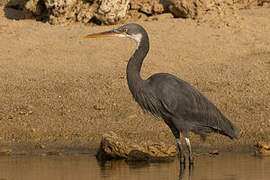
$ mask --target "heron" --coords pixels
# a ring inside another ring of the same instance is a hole
[[[184,137],[188,152],[189,164],[193,164],[194,162],[190,140],[190,132],[200,135],[202,139],[205,139],[207,134],[214,132],[228,137],[232,139],[238,139],[240,130],[228,120],[214,104],[210,102],[207,98],[194,87],[185,81],[171,74],[165,73],[158,73],[153,75],[146,79],[142,79],[140,73],[143,62],[150,49],[149,38],[147,32],[140,24],[130,23],[109,31],[91,34],[84,36],[84,38],[89,38],[110,37],[112,36],[128,38],[135,40],[137,45],[135,51],[129,60],[126,69],[127,82],[130,91],[134,99],[144,111],[149,112],[155,116],[163,119],[170,129],[176,140],[177,148],[179,152],[180,163],[185,164],[185,156],[180,138],[180,134]]]

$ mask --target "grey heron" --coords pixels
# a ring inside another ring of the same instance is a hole
[[[135,52],[129,59],[126,71],[128,86],[135,100],[143,110],[147,111],[158,117],[161,117],[169,127],[176,139],[177,146],[179,151],[180,160],[181,164],[185,163],[185,155],[184,155],[180,139],[180,133],[183,134],[189,153],[189,163],[193,165],[193,159],[191,145],[189,138],[189,131],[199,135],[204,139],[208,133],[215,132],[226,136],[232,139],[235,139],[239,137],[239,129],[235,126],[222,114],[218,108],[214,105],[203,95],[195,87],[173,75],[166,73],[158,73],[151,76],[145,80],[141,78],[140,73],[143,61],[149,50],[149,40],[147,32],[141,25],[132,23],[124,25],[116,29],[104,32],[87,35],[85,38],[93,38],[113,36],[130,38],[136,41],[137,45]]]

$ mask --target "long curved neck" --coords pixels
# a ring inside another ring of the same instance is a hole
[[[141,38],[140,41],[137,41],[137,47],[134,53],[129,60],[126,71],[127,75],[127,79],[129,88],[135,98],[136,98],[136,95],[134,94],[136,89],[138,90],[142,85],[144,81],[141,77],[140,74],[141,69],[143,61],[147,54],[149,50],[149,41],[147,33],[143,33]]]

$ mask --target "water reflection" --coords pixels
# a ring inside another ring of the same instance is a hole
[[[180,164],[179,173],[179,180],[183,180],[186,170],[186,165],[184,164]],[[189,180],[193,179],[190,177],[192,177],[192,173],[194,166],[195,165],[188,165],[188,180]]]
[[[258,180],[266,180],[270,179],[270,158],[258,158],[254,157],[249,154],[235,154],[225,153],[215,157],[203,156],[196,158],[194,166],[181,166],[176,158],[174,162],[168,163],[156,163],[136,162],[116,161],[98,162],[94,156],[85,155],[73,156],[0,156],[0,179],[7,180],[11,179],[28,180],[58,179],[73,180],[88,179],[101,180],[105,179],[114,180],[162,180],[166,179],[171,180],[240,180]]]
[[[261,158],[255,157],[250,154],[241,154],[226,153],[216,156],[209,156],[205,155],[197,158],[193,166],[185,165],[181,165],[177,159],[173,162],[169,163],[154,163],[138,162],[128,163],[124,161],[111,161],[100,163],[101,175],[103,177],[115,179],[148,179],[146,180],[155,179],[162,179],[185,180],[239,180],[243,179],[262,180],[270,179],[270,158]]]

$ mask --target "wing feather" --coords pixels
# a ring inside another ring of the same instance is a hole
[[[213,105],[210,101],[195,88],[184,81],[172,75],[168,74],[156,74],[147,79],[149,86],[146,92],[151,92],[151,96],[147,96],[145,103],[151,102],[146,109],[153,114],[160,116],[168,115],[172,116],[176,119],[184,119],[192,127],[207,127],[222,134],[230,136],[234,136],[237,130],[227,118],[221,113],[217,107]]]

